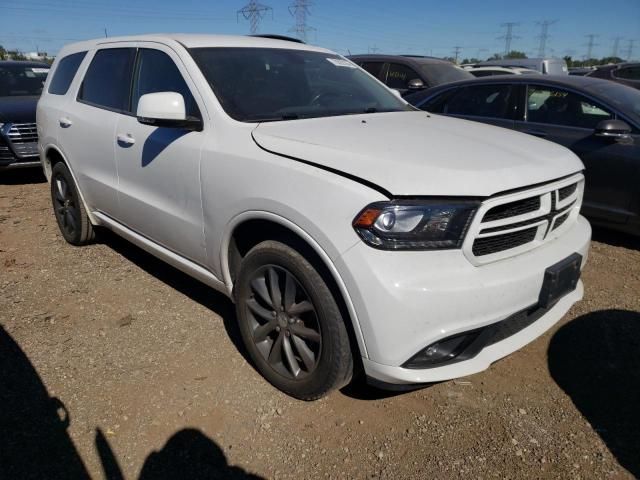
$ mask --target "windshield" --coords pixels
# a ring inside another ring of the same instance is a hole
[[[463,80],[473,79],[475,77],[471,73],[463,69],[452,64],[436,64],[432,63],[422,65],[422,70],[430,86],[434,86],[447,83]]]
[[[225,111],[236,120],[247,122],[286,120],[365,113],[414,110],[385,87],[351,62],[337,55],[310,51],[266,48],[197,48],[189,50],[209,83]]]
[[[585,90],[601,96],[618,109],[624,114],[631,118],[631,120],[640,126],[640,90],[636,89],[612,82],[604,81],[590,86]]]
[[[28,66],[17,64],[13,65],[0,65],[0,97],[17,96],[39,96],[42,92],[43,87],[49,68],[42,66]]]

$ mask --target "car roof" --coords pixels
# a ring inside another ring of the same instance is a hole
[[[46,68],[50,68],[50,64],[43,62],[32,61],[14,60],[0,60],[0,66],[16,66],[16,65],[20,66],[31,67]]]
[[[372,54],[361,54],[357,55],[350,55],[346,58],[357,61],[367,61],[390,62],[421,65],[424,64],[446,64],[453,65],[452,63],[446,60],[434,57],[411,55],[394,55]]]
[[[70,44],[64,47],[60,54],[65,55],[70,53],[126,42],[153,42],[167,44],[178,44],[186,48],[229,47],[262,48],[278,48],[299,50],[314,51],[333,54],[330,50],[287,39],[262,36],[225,35],[203,34],[159,33],[142,35],[99,38]]]

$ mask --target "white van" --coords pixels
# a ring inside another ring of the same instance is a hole
[[[564,59],[560,58],[529,58],[525,59],[514,59],[492,60],[478,63],[477,66],[492,66],[517,67],[535,70],[543,74],[556,75],[568,75],[568,68]]]

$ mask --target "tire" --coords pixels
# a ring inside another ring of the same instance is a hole
[[[302,400],[314,400],[322,397],[332,390],[346,385],[351,379],[353,371],[353,359],[347,330],[339,308],[325,281],[308,260],[291,247],[277,241],[265,241],[252,248],[243,259],[237,277],[234,294],[239,327],[245,347],[259,372],[274,386],[289,395]]]
[[[52,170],[51,185],[51,198],[55,216],[61,233],[65,240],[72,245],[81,246],[92,242],[95,236],[94,229],[87,214],[70,171],[64,163],[59,162],[54,165]]]

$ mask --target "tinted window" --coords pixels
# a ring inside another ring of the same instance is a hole
[[[268,48],[197,48],[189,50],[226,112],[237,120],[249,122],[288,120],[362,113],[401,111],[411,109],[385,87],[351,62],[337,55],[321,52]]]
[[[398,64],[390,64],[389,66],[386,83],[389,88],[400,89],[406,89],[409,81],[415,79],[421,79],[420,75],[414,70],[404,65]]]
[[[470,73],[476,77],[498,76],[499,75],[507,75],[514,74],[511,72],[502,71],[494,70],[479,70],[477,71],[471,71]]]
[[[593,129],[600,121],[613,118],[608,111],[587,98],[575,93],[548,87],[529,86],[527,94],[527,121],[531,122],[551,124]]]
[[[380,78],[380,76],[384,63],[380,62],[365,62],[361,64],[361,67],[369,73],[377,78]]]
[[[444,107],[443,113],[450,114],[469,115],[496,118],[505,118],[509,116],[509,101],[511,94],[511,85],[479,85],[477,86],[460,88],[455,95],[451,97]]]
[[[48,92],[52,94],[62,95],[66,94],[73,79],[80,65],[86,54],[86,52],[79,52],[66,56],[59,61],[52,79],[48,88]]]
[[[161,51],[152,49],[140,49],[139,52],[133,91],[132,98],[132,110],[136,112],[139,99],[143,94],[162,92],[175,92],[180,93],[183,97],[185,102],[186,114],[189,116],[200,117],[198,109],[194,99],[182,75],[173,61],[168,55]]]
[[[429,86],[434,86],[461,80],[473,79],[474,77],[471,73],[457,66],[450,63],[424,63],[421,68],[423,75],[426,79]]]
[[[49,69],[48,66],[42,66],[19,62],[0,65],[0,97],[23,96],[36,96],[41,94]]]
[[[640,66],[635,66],[633,67],[624,67],[614,71],[613,73],[614,77],[623,79],[634,80],[640,80]]]
[[[94,56],[85,76],[82,84],[78,99],[91,104],[113,110],[123,112],[129,112],[129,97],[135,50],[131,48],[101,49]]]
[[[449,99],[458,92],[459,89],[450,89],[428,100],[421,104],[416,102],[416,105],[421,109],[429,112],[438,113],[443,113]],[[411,100],[411,96],[407,98],[409,102]]]

